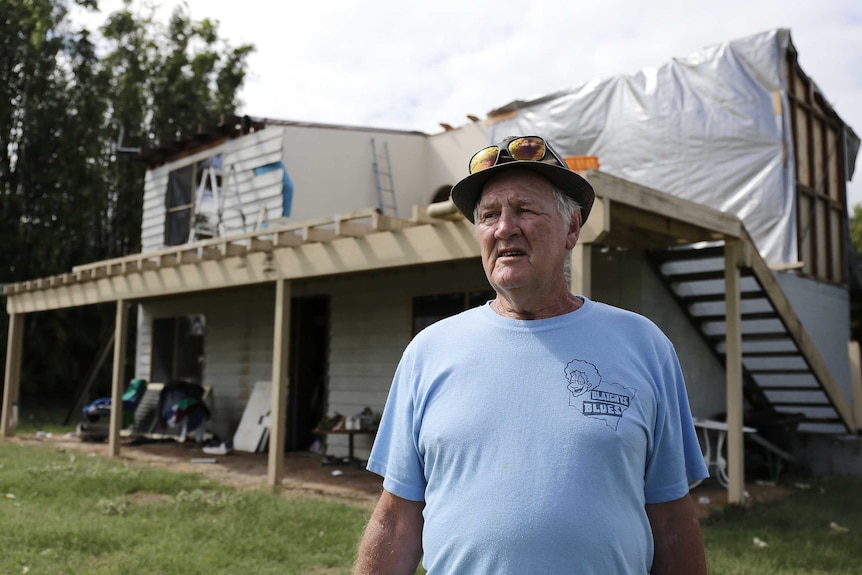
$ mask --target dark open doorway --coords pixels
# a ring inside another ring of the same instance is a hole
[[[307,450],[316,437],[311,433],[324,414],[326,402],[326,389],[329,343],[329,298],[324,296],[296,298],[292,299],[291,314],[289,380],[290,384],[288,402],[286,445],[286,451]]]

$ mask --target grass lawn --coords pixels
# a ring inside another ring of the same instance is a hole
[[[710,575],[862,575],[862,478],[837,477],[823,480],[802,480],[808,488],[781,500],[758,504],[749,508],[729,507],[712,515],[702,522]]]
[[[263,490],[241,490],[216,484],[198,475],[127,465],[119,461],[60,452],[55,449],[0,441],[0,574],[234,574],[238,573],[326,575],[349,574],[356,546],[369,513],[368,507],[342,503],[317,496],[297,496]],[[857,575],[862,572],[862,478],[835,478],[827,480],[807,480],[811,487],[787,498],[746,508],[727,508],[702,521],[711,575]],[[766,545],[755,545],[755,537]]]
[[[238,574],[349,574],[359,536],[367,519],[368,509],[311,497],[294,497],[265,490],[239,490],[214,484],[200,476],[126,465],[113,460],[62,453],[51,449],[0,442],[0,573],[7,574]]]

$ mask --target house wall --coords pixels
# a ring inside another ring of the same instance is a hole
[[[421,133],[316,125],[270,124],[264,129],[229,141],[147,171],[145,181],[142,222],[142,252],[164,248],[167,186],[170,172],[218,154],[223,154],[221,193],[224,198],[224,224],[228,234],[252,230],[259,222],[261,208],[265,211],[267,221],[296,222],[372,208],[379,208],[381,203],[374,171],[375,157],[381,172],[391,172],[391,184],[385,176],[381,176],[381,188],[393,188],[398,217],[410,218],[414,206],[425,206],[432,202],[435,194],[441,186],[451,186],[466,173],[466,158],[486,142],[484,124],[476,122],[463,128],[431,137]],[[253,169],[282,161],[283,168],[255,175]],[[285,171],[292,187],[290,202],[285,206],[283,176]],[[391,214],[392,197],[383,195],[384,213]],[[389,151],[388,166],[385,158],[385,145]]]
[[[222,181],[220,192],[223,196],[223,221],[227,233],[240,233],[254,229],[263,206],[268,220],[281,217],[283,205],[283,170],[275,169],[258,175],[254,175],[253,169],[282,161],[282,131],[278,128],[266,128],[207,149],[147,171],[145,179],[141,236],[143,252],[164,248],[167,186],[170,172],[219,154],[223,154]]]
[[[412,321],[412,298],[416,296],[467,290],[489,289],[478,259],[444,264],[396,269],[385,273],[357,274],[348,281],[344,277],[310,283],[302,288],[301,293],[328,293],[331,298],[331,320],[328,392],[328,413],[350,416],[370,406],[375,412],[382,412],[397,364],[404,349],[411,339]],[[327,440],[328,453],[338,456],[347,455],[347,438],[330,436]],[[367,457],[371,444],[371,438],[359,436],[354,442],[357,457]]]
[[[697,330],[685,315],[662,282],[646,261],[642,252],[609,250],[603,253],[598,249],[594,249],[592,258],[593,264],[592,299],[610,304],[642,314],[652,320],[668,337],[674,345],[684,374],[692,413],[695,417],[710,418],[721,412],[726,412],[725,375],[724,367],[706,344]]]
[[[476,151],[488,145],[488,135],[486,125],[482,122],[473,122],[456,129],[429,136],[427,142],[428,147],[427,156],[427,175],[430,187],[436,190],[443,186],[451,188],[457,182],[468,174],[468,161]]]
[[[292,287],[292,296],[326,295],[330,297],[330,327],[327,412],[350,416],[370,406],[376,413],[383,410],[398,360],[411,337],[412,297],[465,290],[489,289],[479,261],[473,259],[442,264],[393,269],[385,272],[366,273],[296,282]],[[152,319],[198,313],[206,315],[204,384],[213,387],[213,417],[209,429],[223,438],[233,436],[255,381],[271,379],[274,297],[273,285],[215,291],[187,297],[147,302],[140,306],[136,376],[148,378]],[[653,320],[675,344],[686,380],[693,414],[706,418],[724,410],[724,369],[703,342],[639,252],[608,252],[593,255],[593,299],[641,313]],[[328,437],[328,453],[337,456],[347,455],[347,438]],[[358,436],[355,446],[357,457],[367,457],[372,439]]]
[[[367,406],[378,412],[383,408],[397,361],[411,336],[411,301],[414,296],[488,287],[478,261],[466,261],[296,282],[292,288],[292,296],[326,295],[330,297],[330,331],[327,412],[351,416]],[[178,298],[145,302],[139,310],[136,376],[149,379],[152,319],[198,313],[206,315],[204,384],[213,387],[211,431],[223,437],[232,437],[255,381],[271,378],[274,289],[272,284],[241,289],[214,291]],[[593,253],[593,299],[640,313],[654,321],[674,342],[686,380],[693,415],[709,418],[725,410],[724,369],[678,306],[640,252],[611,250],[604,253],[597,249]],[[840,288],[781,273],[779,279],[836,378],[849,397],[849,370],[845,343],[850,336],[840,327],[846,325],[847,297]],[[328,439],[331,454],[346,454],[346,439],[333,437]],[[364,456],[371,443],[368,438],[357,438],[357,455]]]
[[[147,301],[139,305],[136,356],[136,376],[150,380],[150,363],[152,344],[152,321],[159,318],[176,317],[193,314],[203,314],[206,318],[206,332],[204,338],[204,359],[202,384],[213,388],[209,405],[212,411],[212,419],[207,429],[223,438],[232,438],[255,382],[270,379],[272,370],[273,324],[275,293],[274,286],[270,284],[241,289],[221,290],[168,299]]]
[[[823,358],[836,382],[843,392],[848,402],[852,402],[852,395],[849,358],[847,350],[847,343],[850,339],[850,302],[849,292],[846,286],[839,286],[796,275],[792,273],[775,272],[776,277],[797,315]]]
[[[378,412],[383,410],[396,365],[411,336],[412,296],[461,290],[488,289],[479,261],[396,269],[391,271],[320,279],[294,283],[291,296],[329,295],[330,299],[330,327],[327,413],[349,416],[361,411],[367,406]],[[205,354],[202,384],[212,387],[210,431],[225,439],[233,436],[255,382],[271,379],[272,369],[273,322],[275,293],[273,284],[240,289],[222,290],[169,299],[145,302],[139,306],[136,376],[149,379],[153,319],[195,314],[206,315]],[[329,438],[330,454],[347,455],[346,438]],[[370,438],[358,437],[356,441],[356,454],[362,458],[370,447]]]
[[[380,169],[387,172],[383,145],[388,144],[389,159],[398,217],[410,217],[413,205],[427,205],[434,191],[426,184],[426,166],[425,161],[426,135],[416,132],[395,132],[362,128],[348,129],[337,127],[288,125],[283,127],[283,160],[294,188],[290,220],[298,221],[378,207],[379,203],[374,168],[375,154],[371,143],[374,138]],[[389,183],[384,178],[382,188],[388,187]],[[391,198],[387,197],[385,203],[391,205]]]

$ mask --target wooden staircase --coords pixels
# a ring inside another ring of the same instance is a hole
[[[776,421],[792,422],[800,432],[832,434],[855,433],[851,408],[775,278],[748,236],[744,235],[742,242],[743,262],[739,265],[740,276],[743,388],[748,410],[761,414],[768,414]],[[650,251],[648,259],[667,285],[681,307],[699,329],[701,335],[723,363],[726,351],[725,242],[717,241]]]

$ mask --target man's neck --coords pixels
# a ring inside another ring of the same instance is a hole
[[[491,308],[499,315],[513,319],[530,320],[544,319],[561,315],[575,311],[583,305],[583,300],[568,292],[562,293],[554,298],[530,298],[520,297],[515,293],[499,291],[495,299],[491,304]]]

